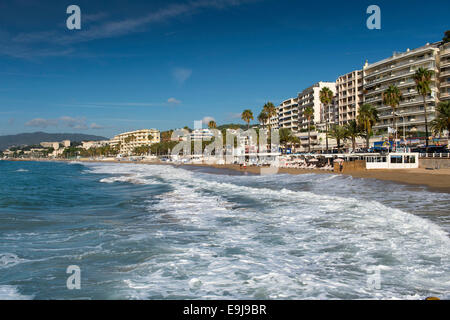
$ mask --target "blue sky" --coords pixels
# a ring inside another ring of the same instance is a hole
[[[442,39],[443,32],[449,29],[450,2],[446,0],[346,1],[247,0],[137,1],[110,0],[85,1],[8,0],[0,2],[0,135],[39,131],[88,133],[110,137],[120,132],[144,128],[167,129],[193,125],[193,121],[211,117],[219,123],[240,123],[239,114],[246,108],[252,109],[256,117],[265,101],[277,103],[294,96],[300,91],[318,81],[333,81],[340,75],[361,67],[366,59],[372,62],[388,57],[395,51],[402,51]],[[66,25],[66,7],[76,3],[81,9],[82,30],[67,30]],[[369,30],[366,26],[366,8],[373,3],[381,7],[381,30]]]

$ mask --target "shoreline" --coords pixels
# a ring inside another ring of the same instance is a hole
[[[450,169],[444,169],[428,170],[420,168],[416,169],[402,169],[388,170],[384,169],[366,170],[360,170],[350,171],[343,173],[338,173],[330,171],[307,169],[285,168],[279,168],[277,172],[272,174],[290,174],[294,175],[303,174],[329,174],[349,176],[365,179],[375,179],[383,181],[388,181],[405,185],[426,187],[431,191],[450,193]],[[199,167],[221,169],[225,169],[243,173],[248,173],[257,175],[261,175],[261,167],[252,167],[242,168],[238,165],[232,164],[219,165],[215,164],[177,164],[158,161],[128,161],[106,160],[101,160],[79,159],[75,160],[57,159],[52,160],[40,159],[9,159],[1,161],[18,161],[41,162],[71,162],[114,163],[119,163],[157,165],[170,165],[176,167]]]

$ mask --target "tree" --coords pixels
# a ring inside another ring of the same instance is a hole
[[[217,128],[217,125],[215,121],[214,120],[210,120],[212,121],[209,121],[208,126],[210,129],[213,129]]]
[[[396,119],[397,117],[396,110],[399,106],[400,102],[403,98],[402,94],[399,88],[395,85],[390,85],[382,94],[383,105],[384,104],[390,106],[393,110],[393,125],[395,130],[397,129],[396,126]],[[396,150],[396,141],[394,144]]]
[[[426,99],[427,95],[431,93],[431,89],[430,86],[432,77],[434,73],[433,71],[420,67],[416,72],[413,77],[416,84],[416,88],[419,94],[422,95],[424,104],[425,131],[426,137],[426,149],[428,152],[428,134],[429,136],[428,129],[427,113],[426,104]]]
[[[445,31],[443,39],[443,42],[446,43],[450,42],[450,30],[446,30],[448,31]]]
[[[303,114],[307,118],[308,122],[308,152],[311,152],[310,137],[310,132],[311,126],[310,128],[311,120],[312,116],[313,118],[314,113],[313,108],[309,106],[310,107],[306,107]]]
[[[129,143],[129,142],[137,140],[135,139],[137,138],[133,135],[126,137],[124,140],[125,143]]]
[[[277,114],[277,111],[275,106],[272,102],[268,101],[263,107],[263,111],[267,116],[267,120],[269,120],[269,125],[268,123],[269,130],[270,132],[271,128],[270,120],[273,116],[274,118]]]
[[[150,151],[150,146],[148,145],[142,145],[144,146],[139,146],[134,148],[133,153],[140,156],[148,154]]]
[[[361,128],[355,120],[351,120],[345,125],[345,129],[347,133],[348,139],[349,137],[352,141],[352,146],[353,152],[355,152],[356,146],[356,138],[360,136],[361,136]]]
[[[450,101],[446,101],[448,102],[442,102],[438,104],[437,109],[436,117],[431,123],[431,127],[434,133],[437,134],[442,134],[443,131],[447,130],[447,135],[449,138],[450,134]]]
[[[337,144],[338,152],[341,152],[341,146],[340,144],[341,140],[345,140],[344,141],[348,138],[348,134],[346,129],[342,126],[338,125],[334,125],[331,129],[330,134],[330,136],[337,140]]]
[[[378,120],[378,112],[376,108],[372,105],[370,104],[364,104],[360,107],[357,119],[357,120],[362,130],[365,131],[366,143],[366,148],[369,149],[369,145],[370,137],[372,134],[372,128]]]
[[[268,116],[264,111],[264,110],[258,115],[257,120],[259,121],[263,128],[264,130],[264,126],[267,121],[268,117]]]
[[[241,119],[245,121],[247,124],[247,129],[249,129],[249,124],[251,120],[254,120],[253,114],[251,110],[249,109],[247,109],[242,112]]]
[[[319,95],[321,103],[324,104],[327,109],[328,109],[332,102],[333,96],[333,92],[327,87],[323,87],[319,94]],[[324,114],[326,129],[326,150],[328,153],[328,120],[329,122],[328,115],[328,111],[325,117],[325,115]]]

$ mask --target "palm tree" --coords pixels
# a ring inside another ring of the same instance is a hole
[[[334,125],[331,129],[330,134],[330,136],[336,139],[337,144],[338,152],[341,152],[341,147],[340,143],[342,139],[343,140],[345,141],[348,137],[347,130],[342,126],[338,125]]]
[[[431,122],[431,126],[434,133],[436,134],[440,134],[445,130],[447,130],[447,135],[449,138],[450,134],[450,101],[446,101],[448,102],[442,102],[438,104],[437,109],[437,114],[435,119]]]
[[[208,126],[210,129],[215,129],[217,126],[216,122],[214,120],[210,120],[212,121],[209,121]]]
[[[445,31],[443,39],[443,42],[446,43],[450,42],[450,30],[446,30],[448,31]]]
[[[378,120],[378,112],[376,108],[372,105],[370,104],[363,104],[360,108],[357,120],[359,124],[360,127],[365,131],[366,143],[366,148],[369,149],[369,143],[370,137],[372,134],[372,128]]]
[[[355,120],[351,120],[345,125],[345,129],[347,133],[347,135],[352,141],[352,146],[353,152],[355,152],[356,146],[356,138],[360,136],[361,136],[361,128]]]
[[[314,112],[313,108],[309,106],[310,107],[306,107],[303,113],[306,118],[307,118],[308,122],[308,150],[309,154],[311,152],[310,139],[310,128],[311,118],[313,117],[314,113]]]
[[[264,126],[267,121],[268,117],[267,113],[264,112],[264,109],[258,116],[257,118],[261,125],[262,125],[262,126],[264,130]]]
[[[268,123],[269,130],[270,132],[271,128],[270,120],[273,116],[274,118],[277,114],[277,111],[275,106],[272,102],[268,101],[263,107],[263,111],[267,116],[267,120],[269,120],[269,125]]]
[[[426,96],[431,93],[431,89],[430,87],[431,81],[432,75],[433,77],[434,72],[425,68],[422,67],[418,69],[413,77],[416,83],[416,88],[419,94],[422,95],[424,104],[425,129],[426,139],[426,149],[428,152],[428,124],[427,119],[426,100]]]
[[[333,97],[333,92],[327,87],[323,87],[319,95],[321,103],[323,104],[328,108],[331,104]],[[326,150],[328,153],[328,113],[327,113],[325,121],[326,127]]]
[[[400,102],[403,98],[402,94],[399,88],[395,85],[390,85],[382,94],[383,105],[384,104],[391,107],[393,110],[393,125],[395,130],[397,129],[396,126],[396,116],[397,118],[396,110],[399,106]],[[395,149],[396,151],[396,143],[394,143]],[[397,136],[397,131],[396,134]]]
[[[249,124],[251,120],[254,120],[253,114],[251,110],[249,109],[247,109],[242,112],[241,119],[245,121],[246,122],[247,122],[248,128],[249,130]]]

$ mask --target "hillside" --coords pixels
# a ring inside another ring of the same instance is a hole
[[[63,140],[68,140],[76,142],[89,141],[108,140],[108,138],[103,137],[99,136],[82,134],[74,133],[55,133],[36,132],[32,133],[25,133],[13,135],[0,136],[0,150],[4,150],[12,146],[32,145],[36,145],[42,142],[59,142]]]

